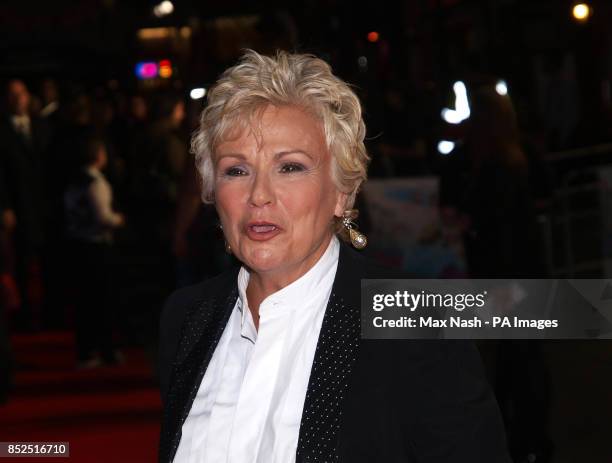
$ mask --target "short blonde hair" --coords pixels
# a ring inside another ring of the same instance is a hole
[[[247,50],[238,64],[226,70],[208,93],[207,104],[201,115],[199,128],[192,138],[192,151],[196,157],[196,165],[202,178],[202,200],[208,203],[214,202],[214,150],[237,125],[244,127],[255,113],[269,105],[280,106],[296,106],[309,112],[322,121],[327,146],[332,156],[332,177],[338,189],[348,195],[346,207],[352,208],[359,186],[367,179],[367,166],[369,159],[364,145],[365,129],[359,99],[347,84],[332,73],[331,68],[326,62],[312,55],[302,54],[292,54],[280,51],[273,57],[263,56],[252,50]]]

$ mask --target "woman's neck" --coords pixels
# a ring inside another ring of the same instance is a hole
[[[295,265],[293,269],[282,268],[272,272],[258,272],[251,270],[248,284],[246,290],[246,294],[250,310],[257,330],[259,325],[259,308],[262,302],[269,296],[289,285],[307,273],[321,258],[329,246],[332,235],[329,239],[325,239],[322,244],[317,250],[301,262]]]

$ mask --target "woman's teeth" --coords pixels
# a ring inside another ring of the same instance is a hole
[[[259,233],[263,233],[275,230],[277,228],[273,225],[255,225],[251,227],[255,232]]]

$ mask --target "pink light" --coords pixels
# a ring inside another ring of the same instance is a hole
[[[158,73],[158,67],[157,63],[153,62],[141,62],[136,65],[136,74],[138,78],[143,79],[149,79],[157,77]]]

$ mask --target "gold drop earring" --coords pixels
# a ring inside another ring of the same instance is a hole
[[[352,244],[354,248],[361,250],[367,246],[367,237],[362,233],[358,230],[357,225],[353,222],[353,218],[357,217],[358,213],[359,212],[355,209],[344,211],[342,219],[343,226],[347,229]]]

